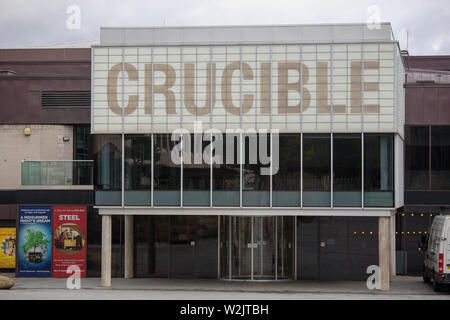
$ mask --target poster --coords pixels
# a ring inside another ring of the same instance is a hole
[[[0,269],[14,269],[16,265],[16,228],[0,228]]]
[[[72,265],[77,265],[80,269],[80,276],[85,278],[86,272],[86,206],[53,206],[53,252],[52,273],[53,277],[67,277],[72,274],[67,274],[67,268]]]
[[[52,255],[51,234],[52,231],[51,227],[52,211],[50,206],[19,206],[19,220],[18,243],[17,249],[18,259],[17,273],[19,277],[51,277],[51,259]]]

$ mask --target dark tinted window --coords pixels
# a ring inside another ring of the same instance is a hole
[[[207,153],[209,149],[205,149],[209,142],[203,139],[203,135],[199,134],[194,135],[183,135],[183,147],[185,150],[183,154],[183,205],[190,206],[209,206],[210,202],[210,165],[204,161],[203,154],[204,149]]]
[[[248,134],[244,136],[244,156],[245,156],[243,164],[243,206],[270,206],[270,162],[269,158],[270,154],[270,134]]]
[[[450,190],[450,126],[444,126],[442,127],[431,127],[431,186],[433,190]]]
[[[361,174],[361,160],[361,134],[334,134],[333,151],[333,173],[334,171],[333,186],[334,193],[333,197],[334,201],[334,206],[339,207],[350,207],[361,206]]]
[[[216,159],[213,165],[213,206],[239,206],[240,202],[240,167],[239,160],[240,140],[238,135],[222,135],[220,140],[219,136],[213,138],[219,139],[217,142],[218,149],[213,152],[213,157]]]
[[[366,207],[393,207],[393,180],[393,163],[394,159],[393,144],[393,134],[364,134],[364,186],[365,192],[364,199]]]
[[[282,207],[295,206],[300,206],[300,163],[300,145],[301,135],[297,134],[279,134],[279,140],[276,139],[277,135],[273,134],[273,151],[276,152],[276,142],[279,146],[278,151],[278,157],[273,157],[278,159],[278,170],[275,169],[276,163],[273,166],[273,205]]]
[[[96,205],[121,205],[121,183],[122,165],[121,161],[122,155],[122,139],[121,135],[95,135],[94,144],[94,181],[96,192]]]
[[[181,167],[179,163],[176,163],[176,159],[172,159],[172,149],[181,141],[171,141],[171,134],[155,134],[154,137],[154,190],[154,204],[162,206],[180,206],[180,191]]]
[[[125,135],[125,193],[124,195],[125,205],[150,205],[151,199],[151,135]]]
[[[405,132],[405,189],[414,190],[429,189],[429,127],[406,127]]]
[[[331,176],[331,136],[328,134],[317,134],[313,135],[305,134],[303,136],[303,205],[307,207],[325,207],[330,206]]]

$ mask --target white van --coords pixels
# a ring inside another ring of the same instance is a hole
[[[437,292],[441,290],[443,285],[447,285],[450,284],[450,216],[436,216],[432,224],[430,231],[427,235],[422,237],[419,249],[420,250],[425,252],[423,274],[423,280],[428,283],[432,281],[433,283],[433,289]]]

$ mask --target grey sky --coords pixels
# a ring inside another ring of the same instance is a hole
[[[297,0],[147,0],[15,0],[0,0],[0,47],[6,48],[40,46],[81,41],[99,41],[99,26],[178,26],[182,25],[277,24],[330,23],[366,22],[371,15],[367,9],[373,5],[378,6],[382,23],[391,21],[396,39],[400,40],[402,49],[406,49],[406,30],[409,34],[409,50],[411,55],[450,55],[450,4],[448,0],[340,0],[313,0],[307,1]],[[66,24],[71,15],[66,12],[69,5],[76,5],[80,8],[81,28],[72,30],[68,29]]]

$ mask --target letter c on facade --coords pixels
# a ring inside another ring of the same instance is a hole
[[[122,70],[122,65],[128,76],[128,81],[138,81],[138,76],[137,69],[132,65],[128,63],[118,63],[111,68],[108,73],[107,88],[107,92],[108,106],[112,112],[118,115],[122,115],[122,109],[119,105],[117,95],[117,89],[118,85],[117,82],[119,74]],[[138,95],[129,95],[128,99],[128,103],[123,111],[123,117],[132,113],[137,110],[139,100]]]

